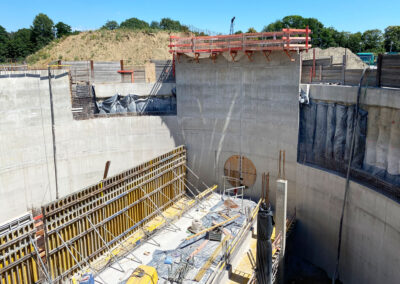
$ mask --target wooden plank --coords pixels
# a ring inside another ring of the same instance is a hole
[[[227,234],[218,246],[214,251],[212,255],[209,258],[204,264],[195,277],[194,280],[198,282],[201,280],[206,272],[210,267],[220,252],[224,244],[225,243],[226,243],[229,237]]]
[[[197,233],[186,238],[186,240],[189,240],[193,238],[203,234],[216,228],[234,220],[241,216],[239,214],[235,216],[217,224],[203,230]]]

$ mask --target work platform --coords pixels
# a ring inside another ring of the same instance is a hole
[[[289,55],[290,52],[308,51],[311,48],[310,39],[311,30],[307,27],[306,29],[282,29],[282,31],[272,32],[248,33],[228,35],[210,36],[184,37],[170,36],[170,51],[179,62],[179,56],[183,54],[192,54],[197,60],[201,55],[209,55],[214,61],[219,53],[229,52],[234,60],[238,51],[244,52],[251,61],[252,52],[259,51],[263,52],[268,61],[272,51],[284,51]]]
[[[29,213],[23,221],[19,219],[1,227],[0,236],[0,283],[78,283],[88,275],[92,275],[97,283],[109,284],[116,283],[125,283],[139,265],[145,264],[155,268],[161,281],[163,279],[172,283],[220,283],[221,278],[226,276],[226,267],[236,256],[246,238],[251,234],[261,201],[257,203],[244,198],[243,187],[224,189],[220,194],[215,192],[218,186],[206,186],[186,164],[186,148],[180,146],[143,164],[101,181],[94,185],[43,206],[40,214],[34,217]],[[186,175],[190,175],[194,178],[201,187],[195,186]],[[200,226],[198,230],[194,230],[194,219]]]

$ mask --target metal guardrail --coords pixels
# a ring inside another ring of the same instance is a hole
[[[243,52],[260,51],[284,50],[288,51],[307,50],[311,47],[310,42],[310,36],[311,30],[307,28],[305,29],[283,29],[282,31],[274,32],[248,33],[233,35],[210,36],[188,37],[184,37],[170,36],[170,53],[214,53],[230,51],[229,52],[245,51]]]

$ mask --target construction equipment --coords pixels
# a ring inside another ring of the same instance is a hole
[[[172,283],[182,284],[185,278],[190,269],[194,267],[194,262],[193,258],[189,258],[186,260],[181,258],[181,259],[177,268],[175,271],[172,271],[172,267],[171,265],[171,270],[169,270],[168,280],[171,284]]]
[[[231,19],[230,32],[229,34],[232,35],[234,32],[234,25],[235,17],[234,17]]]
[[[220,228],[216,228],[208,232],[208,234],[207,238],[212,241],[219,241],[217,242],[221,241],[222,237],[222,230]]]
[[[218,227],[234,220],[241,216],[239,214],[235,216],[222,222],[208,228],[201,231],[196,234],[193,235],[186,238],[186,240],[189,240],[200,235],[210,231]]]
[[[145,265],[139,265],[141,266],[137,267],[126,282],[126,284],[156,284],[158,281],[158,275],[156,269],[153,267]]]

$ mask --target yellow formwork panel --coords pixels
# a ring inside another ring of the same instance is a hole
[[[38,267],[36,263],[37,253],[32,242],[35,242],[35,237],[36,231],[31,214],[26,215],[9,222],[7,226],[2,227],[0,239],[0,284],[7,283],[36,283],[39,279]],[[19,222],[23,219],[23,223]]]
[[[60,282],[77,272],[80,266],[85,266],[89,262],[100,268],[108,263],[114,255],[125,253],[126,249],[121,249],[121,243],[127,248],[132,248],[144,238],[166,224],[166,220],[179,218],[186,210],[195,204],[195,199],[185,198],[185,187],[184,182],[186,174],[186,149],[182,145],[150,161],[106,179],[92,186],[41,207],[44,218],[47,266],[54,284]],[[199,194],[196,198],[200,200],[217,188],[214,186]],[[22,277],[27,273],[23,271],[14,273]],[[159,210],[163,211],[163,216],[159,215]]]
[[[122,252],[116,248],[117,244],[126,241],[132,245],[144,237],[143,229],[150,233],[164,225],[166,221],[157,213],[156,206],[163,210],[166,218],[174,218],[183,212],[178,206],[174,206],[174,202],[181,207],[192,205],[194,201],[179,201],[184,193],[184,187],[182,182],[185,178],[186,149],[182,145],[152,160],[104,180],[99,183],[50,203],[42,207],[45,226],[45,238],[47,263],[52,279],[58,282],[76,272],[80,265],[86,265],[87,261],[92,261],[102,255],[111,248],[112,253],[107,254],[109,258]]]

